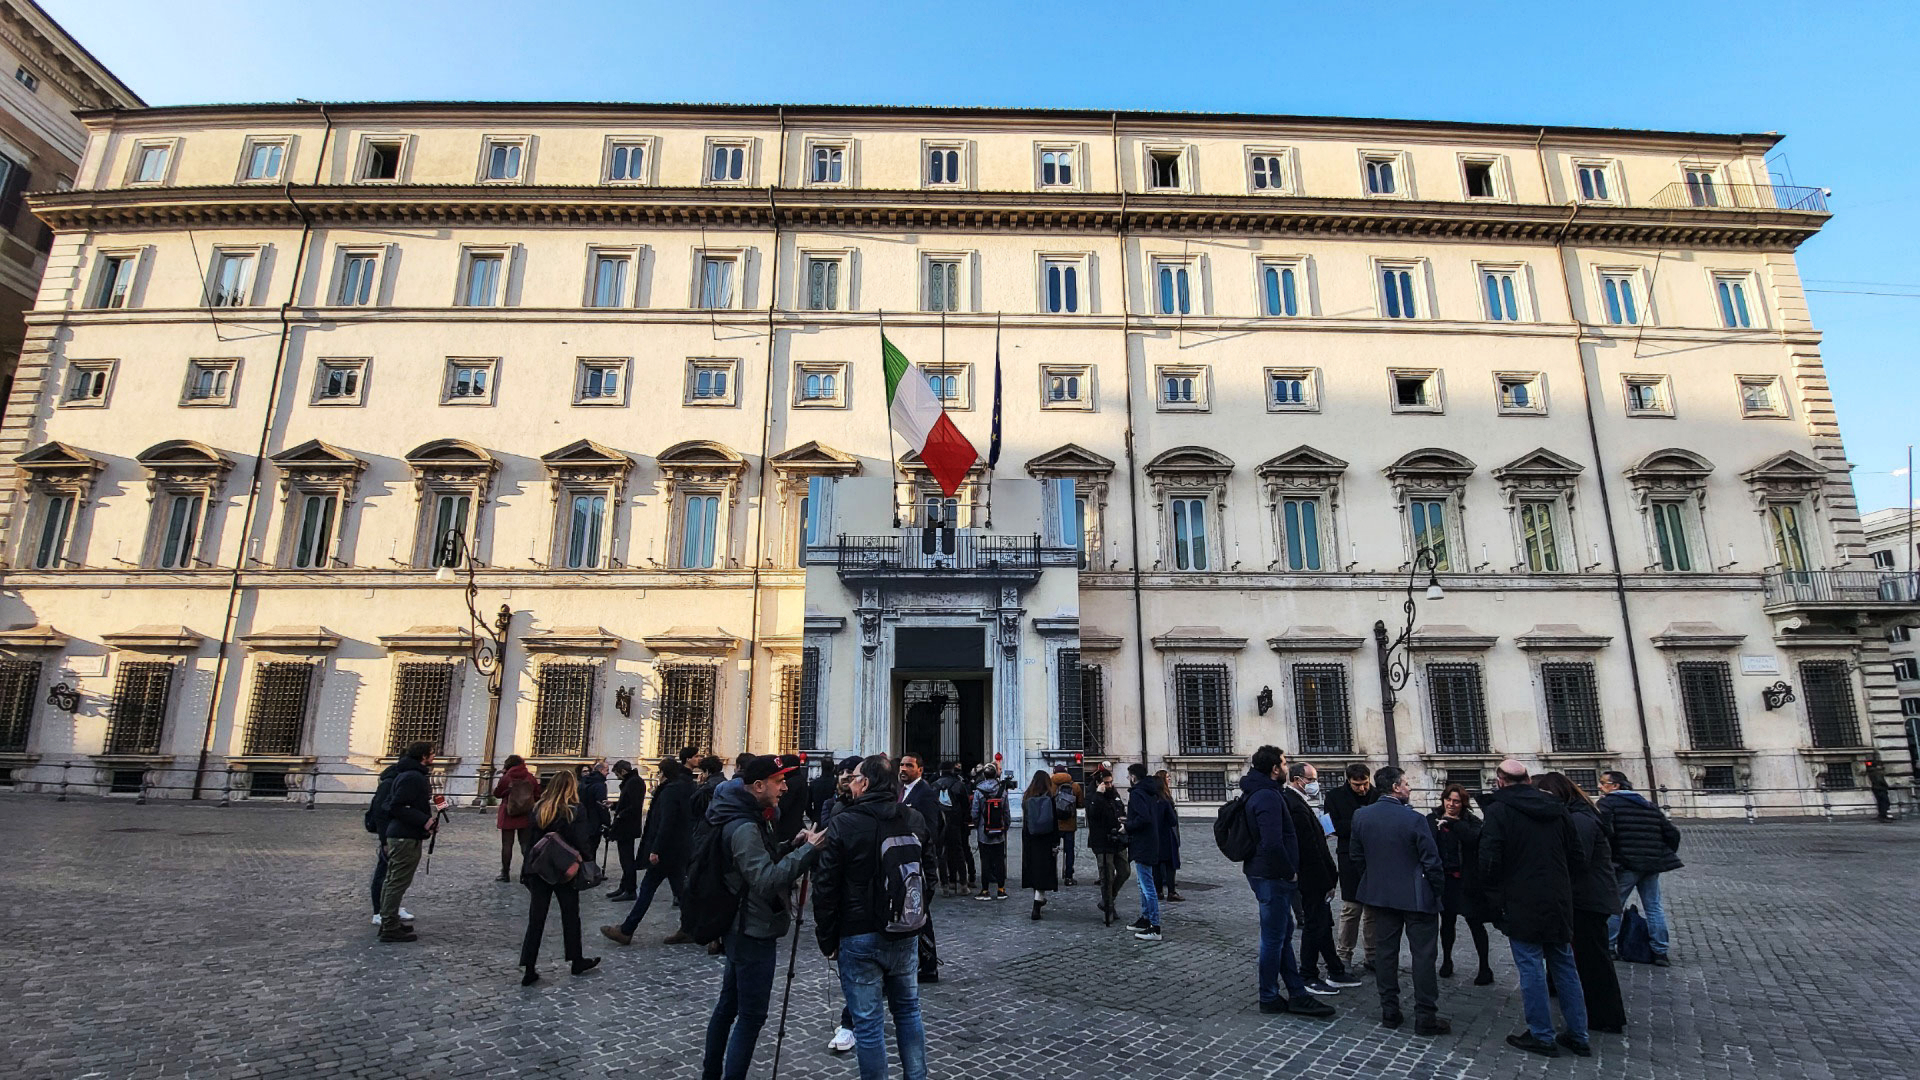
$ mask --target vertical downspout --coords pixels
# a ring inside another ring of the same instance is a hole
[[[1120,279],[1122,290],[1121,332],[1122,336],[1123,386],[1126,415],[1124,442],[1132,564],[1130,588],[1135,628],[1137,704],[1142,765],[1148,765],[1148,738],[1146,666],[1141,561],[1132,369],[1130,355],[1131,323],[1130,260],[1127,243],[1127,197],[1118,132],[1118,113],[1111,113],[1113,157],[1116,189],[1121,199],[1115,231],[1119,247]]]
[[[755,680],[759,651],[756,646],[760,633],[762,562],[766,519],[769,501],[765,487],[772,426],[771,408],[776,348],[775,318],[779,295],[780,267],[782,263],[781,232],[775,192],[784,178],[787,135],[783,106],[778,109],[779,133],[775,172],[767,191],[770,219],[773,229],[769,294],[766,316],[767,352],[764,374],[763,427],[756,481],[759,505],[755,520],[754,542],[750,549],[752,590],[749,636],[745,645],[748,663],[746,692],[743,697],[741,751],[750,749],[752,712],[755,693]]]
[[[283,195],[302,220],[301,238],[291,272],[287,296],[279,310],[280,331],[276,362],[268,389],[258,443],[250,471],[246,504],[239,535],[240,544],[227,590],[226,607],[206,715],[202,744],[197,761],[190,798],[199,800],[222,699],[222,683],[236,623],[242,575],[246,567],[251,534],[257,519],[261,479],[274,424],[274,417],[288,359],[292,321],[289,313],[298,299],[313,229],[313,218],[292,195],[290,172],[283,181]],[[324,104],[318,106],[324,124],[323,135],[317,151],[312,186],[318,186],[333,124]]]
[[[1581,373],[1584,411],[1601,499],[1601,511],[1612,564],[1613,588],[1620,614],[1646,775],[1646,791],[1657,793],[1659,789],[1655,778],[1653,754],[1637,652],[1637,643],[1624,578],[1617,534],[1612,513],[1608,474],[1603,459],[1594,406],[1591,374],[1581,332],[1576,334],[1575,345]],[[1553,245],[1562,270],[1560,277],[1570,319],[1579,330],[1585,326],[1576,316],[1573,289],[1574,272],[1568,265],[1564,241],[1579,212],[1580,205],[1576,200]],[[1536,140],[1536,155],[1543,185],[1543,195],[1550,199],[1551,187],[1542,144],[1546,133],[1543,127]]]

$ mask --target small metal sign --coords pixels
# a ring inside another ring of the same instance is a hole
[[[1781,671],[1777,656],[1765,654],[1741,654],[1740,659],[1740,669],[1743,676],[1779,675]]]

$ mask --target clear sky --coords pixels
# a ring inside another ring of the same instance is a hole
[[[79,40],[151,104],[317,100],[420,99],[983,105],[1266,112],[1786,134],[1772,166],[1797,183],[1832,188],[1833,222],[1799,252],[1864,511],[1905,501],[1904,448],[1919,439],[1920,350],[1908,325],[1920,319],[1920,141],[1913,76],[1920,70],[1920,1],[1728,4],[1696,2],[1514,3],[1071,3],[1060,0],[947,4],[423,0],[188,0],[38,0]]]

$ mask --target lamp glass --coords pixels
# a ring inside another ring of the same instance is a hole
[[[1430,584],[1426,591],[1425,598],[1429,601],[1439,601],[1445,599],[1444,591],[1437,581]]]

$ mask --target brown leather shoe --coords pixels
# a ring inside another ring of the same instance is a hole
[[[621,930],[617,925],[602,925],[599,930],[605,937],[622,946],[631,945],[632,935]]]

